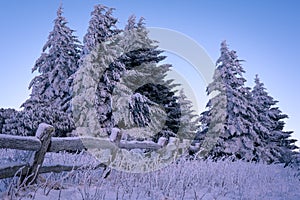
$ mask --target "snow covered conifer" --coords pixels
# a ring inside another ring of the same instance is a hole
[[[133,81],[138,79],[142,80],[146,77],[136,76],[142,74],[133,69],[136,67],[132,65],[139,57],[138,51],[126,49],[127,45],[123,45],[130,41],[133,43],[137,40],[136,36],[131,37],[130,40],[126,40],[130,37],[126,34],[129,29],[125,29],[125,33],[111,37],[105,42],[100,40],[98,46],[108,45],[106,44],[116,45],[109,48],[110,50],[114,49],[114,51],[101,56],[103,60],[112,53],[114,56],[114,60],[110,59],[110,63],[108,62],[104,65],[102,65],[104,71],[100,79],[96,92],[96,104],[98,117],[102,128],[107,128],[107,130],[109,135],[109,130],[116,126],[120,128],[131,127],[136,123],[139,125],[144,126],[149,123],[149,115],[151,111],[150,104],[153,104],[148,98],[135,92],[134,88],[138,83]],[[138,64],[145,64],[150,61],[144,60]],[[121,50],[119,57],[117,52]],[[143,108],[143,111],[136,109]],[[99,56],[102,53],[98,51]],[[133,86],[129,84],[133,82]],[[128,81],[130,78],[132,82]],[[135,30],[132,30],[133,33]]]
[[[115,26],[116,19],[111,16],[112,9],[108,10],[105,6],[97,5],[93,13],[89,28],[84,40],[84,51],[81,60],[81,65],[85,66],[90,65],[91,68],[100,68],[101,74],[96,91],[96,107],[99,123],[102,129],[109,134],[114,127],[123,128],[134,128],[147,127],[157,123],[149,119],[155,114],[161,113],[161,107],[167,111],[169,115],[164,126],[159,129],[169,133],[175,132],[179,122],[180,109],[175,96],[171,89],[176,86],[171,80],[165,81],[165,76],[171,65],[156,65],[166,57],[159,55],[163,52],[157,49],[156,43],[148,37],[148,31],[145,26],[142,18],[136,24],[134,15],[130,17],[124,31],[119,35],[120,31]],[[104,25],[111,19],[110,26]]]
[[[32,72],[36,71],[40,73],[38,76],[34,77],[29,86],[32,91],[29,99],[22,104],[23,110],[15,113],[11,117],[6,119],[2,129],[6,132],[17,135],[33,135],[38,127],[38,124],[44,122],[53,125],[56,129],[56,136],[65,136],[75,128],[74,123],[70,117],[72,93],[71,87],[74,73],[78,70],[78,61],[80,56],[81,48],[77,37],[73,36],[73,32],[67,25],[67,21],[62,15],[62,6],[57,11],[57,16],[54,22],[54,27],[48,36],[48,40],[44,46],[41,55],[36,62],[32,70]]]
[[[279,162],[283,163],[287,163],[291,160],[294,153],[293,150],[297,149],[299,148],[295,145],[296,139],[292,139],[290,138],[293,131],[283,131],[285,123],[283,120],[289,117],[285,114],[283,114],[281,110],[277,107],[273,107],[274,108],[271,108],[269,114],[273,122],[273,125],[271,131],[270,141],[273,146],[272,153],[278,157],[279,158]]]
[[[44,46],[42,55],[38,58],[31,72],[38,71],[40,74],[33,79],[29,85],[29,89],[33,89],[29,99],[22,105],[26,110],[31,109],[35,106],[39,106],[43,105],[48,106],[50,105],[61,111],[70,111],[71,107],[70,103],[72,96],[70,88],[72,84],[72,75],[78,70],[78,62],[81,50],[81,46],[76,36],[72,36],[74,31],[67,26],[67,21],[62,15],[62,7],[59,7],[57,13],[57,17],[54,21],[54,27],[48,36],[48,40]]]
[[[255,131],[253,125],[256,121],[256,111],[252,103],[251,94],[250,89],[244,86],[245,80],[243,77],[244,70],[241,65],[235,51],[230,51],[225,41],[221,45],[221,57],[217,60],[216,69],[213,78],[213,82],[208,85],[207,90],[208,95],[214,95],[209,101],[207,105],[208,110],[202,113],[200,121],[202,122],[202,132],[198,133],[206,135],[202,143],[200,153],[205,158],[210,157],[214,159],[221,159],[225,157],[230,157],[234,159],[242,159],[248,161],[259,161],[260,150],[256,148],[255,143],[259,143],[261,142],[259,137]]]
[[[199,119],[198,115],[195,114],[195,112],[192,107],[192,102],[189,100],[188,99],[183,90],[180,90],[179,96],[178,98],[178,102],[180,106],[181,117],[180,118],[180,133],[183,134],[182,137],[188,139],[193,139],[195,136],[196,131],[198,127]]]
[[[106,133],[110,134],[110,131],[113,127],[114,121],[112,117],[112,110],[111,106],[112,102],[111,94],[116,82],[124,71],[124,67],[116,59],[119,54],[119,35],[120,31],[116,27],[117,19],[112,16],[113,9],[102,5],[96,5],[92,11],[88,29],[83,40],[83,49],[80,62],[80,73],[83,73],[83,77],[88,78],[98,79],[96,84],[97,84],[95,104],[97,113],[97,117],[101,127],[104,131]],[[77,105],[75,116],[74,117],[77,122],[81,115],[79,110],[86,109]],[[80,92],[80,87],[76,82],[74,85],[76,93]],[[82,70],[86,70],[86,72],[82,72]],[[79,81],[80,84],[83,81]]]
[[[116,28],[117,19],[112,16],[113,8],[109,8],[100,4],[94,6],[94,9],[91,14],[91,18],[89,22],[89,26],[87,32],[84,37],[83,40],[83,55],[90,53],[93,49],[97,47],[97,45],[108,40],[111,37],[119,33],[121,31]]]
[[[133,97],[140,97],[138,98],[132,98],[136,107],[143,108],[142,110],[132,109],[131,114],[138,126],[143,127],[150,122],[156,126],[161,130],[154,138],[157,139],[161,136],[174,136],[178,130],[179,117],[178,113],[180,112],[178,108],[177,99],[172,89],[177,85],[172,84],[172,80],[165,80],[166,74],[171,66],[166,64],[162,65],[157,64],[165,58],[165,56],[161,56],[162,51],[157,49],[157,43],[149,38],[148,33],[149,32],[145,26],[144,20],[142,17],[136,24],[136,20],[135,16],[130,16],[127,24],[123,33],[123,39],[121,45],[124,53],[120,58],[121,62],[126,66],[126,75],[122,77],[122,82],[133,91]],[[160,106],[164,111],[167,116],[165,124],[161,127],[160,121],[164,120],[166,116],[158,114],[162,112],[160,112],[157,106]],[[154,113],[149,115],[147,110],[151,107],[150,112],[156,110],[156,120],[152,117],[152,122],[149,117],[155,115]],[[141,112],[146,115],[141,116]],[[142,121],[139,119],[145,119]]]
[[[95,48],[81,58],[80,67],[75,76],[75,81],[73,85],[74,92],[73,105],[73,117],[78,127],[89,127],[94,134],[110,134],[110,130],[113,128],[114,121],[112,117],[112,99],[111,95],[115,85],[121,75],[125,69],[117,60],[119,53],[118,39],[118,37],[114,37],[108,41],[99,43]],[[89,120],[81,120],[84,119],[91,119]]]
[[[256,74],[255,81],[255,85],[252,91],[254,103],[255,107],[257,111],[259,124],[255,127],[262,140],[265,144],[264,151],[265,158],[264,158],[267,163],[277,162],[281,162],[288,163],[292,158],[294,153],[293,150],[298,148],[295,145],[296,140],[290,138],[292,131],[283,131],[284,127],[284,123],[282,120],[287,118],[288,116],[282,113],[276,105],[278,102],[268,95],[265,88],[263,82],[262,84],[259,78]]]

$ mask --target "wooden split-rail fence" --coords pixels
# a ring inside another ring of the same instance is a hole
[[[39,126],[35,136],[17,136],[5,134],[0,134],[0,149],[13,149],[33,151],[33,153],[26,163],[13,163],[5,164],[0,166],[0,179],[18,176],[27,184],[35,183],[39,174],[53,172],[58,173],[64,171],[70,171],[85,168],[81,165],[76,166],[72,165],[60,165],[60,164],[49,166],[43,166],[44,157],[47,152],[59,152],[63,151],[76,152],[80,152],[88,148],[114,148],[137,149],[144,149],[157,150],[166,145],[166,138],[160,138],[157,143],[146,141],[122,141],[119,132],[113,140],[109,139],[105,142],[99,142],[96,138],[70,137],[59,138],[57,137],[52,137],[55,131],[53,126],[43,123],[39,125]],[[94,168],[107,167],[102,162]]]

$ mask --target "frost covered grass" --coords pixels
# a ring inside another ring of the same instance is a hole
[[[106,179],[102,178],[102,170],[78,170],[69,172],[44,174],[39,177],[38,184],[24,189],[14,187],[17,178],[1,180],[0,183],[2,198],[13,199],[71,199],[103,199],[107,200],[124,199],[186,199],[293,199],[300,199],[300,178],[295,170],[290,168],[284,168],[280,165],[267,165],[242,162],[221,161],[217,162],[191,160],[193,161],[185,161],[181,160],[163,169],[153,172],[141,174],[137,174],[123,172],[112,170],[110,174]],[[96,160],[84,153],[73,155],[65,153],[58,154],[49,154],[44,162],[49,163],[59,163],[72,164],[85,163],[96,163]],[[9,152],[0,151],[2,159],[5,153],[6,159]]]
[[[253,164],[249,163],[224,161],[220,162],[202,161],[182,161],[176,164],[175,163],[161,170],[155,172],[144,174],[133,174],[122,172],[113,171],[107,180],[103,180],[100,188],[91,187],[87,188],[83,187],[80,189],[86,194],[97,194],[97,199],[190,199],[296,199],[300,199],[300,183],[292,169],[274,165]]]

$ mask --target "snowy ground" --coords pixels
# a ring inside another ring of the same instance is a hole
[[[25,190],[15,189],[12,183],[16,180],[8,179],[0,181],[0,199],[47,199],[51,200],[60,199],[91,199],[95,200],[102,199],[106,200],[125,199],[145,199],[149,200],[158,199],[168,200],[173,199],[205,199],[209,200],[216,199],[279,199],[300,200],[300,180],[299,172],[289,168],[284,168],[280,165],[269,165],[224,161],[220,162],[204,161],[181,161],[158,171],[142,174],[137,174],[121,172],[112,170],[109,176],[105,179],[101,178],[102,170],[87,170],[56,174],[48,174],[40,176],[38,185],[32,186]],[[91,158],[85,155],[80,155],[72,156],[65,154],[53,154],[48,157],[47,162],[79,162],[86,163],[90,161],[93,162]],[[1,158],[5,154],[0,154]],[[10,195],[7,194],[9,190]]]

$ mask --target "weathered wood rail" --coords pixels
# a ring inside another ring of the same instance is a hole
[[[100,140],[103,145],[103,141],[107,143],[107,145],[112,145],[116,144],[107,139],[105,140],[103,139],[99,139],[91,137],[66,137],[60,138],[52,137],[50,140],[50,144],[46,152],[74,151],[82,151],[86,148],[84,144],[89,144],[89,146],[96,148],[105,148],[98,145]],[[22,150],[37,151],[41,148],[42,144],[40,140],[36,137],[30,136],[17,136],[2,134],[0,134],[0,148],[15,149]],[[151,142],[135,141],[123,141],[121,140],[118,145],[119,148],[129,149],[138,149],[136,148],[145,149],[149,149],[156,150],[160,149],[163,145],[158,143]]]
[[[35,136],[17,136],[2,134],[0,134],[0,149],[13,149],[33,151],[33,155],[29,158],[27,163],[12,163],[0,166],[0,179],[17,176],[21,176],[21,181],[27,184],[31,184],[35,182],[38,174],[44,173],[68,171],[80,169],[84,169],[85,166],[80,165],[78,166],[59,165],[47,166],[43,166],[44,157],[47,152],[54,152],[67,151],[80,152],[87,148],[111,148],[140,149],[144,149],[157,150],[166,145],[166,138],[160,138],[158,142],[159,143],[138,141],[125,141],[121,140],[120,131],[114,138],[106,139],[101,139],[89,137],[72,137],[58,138],[52,137],[55,128],[47,124],[43,123],[39,125],[39,126]],[[105,164],[100,163],[94,168],[105,167]]]

